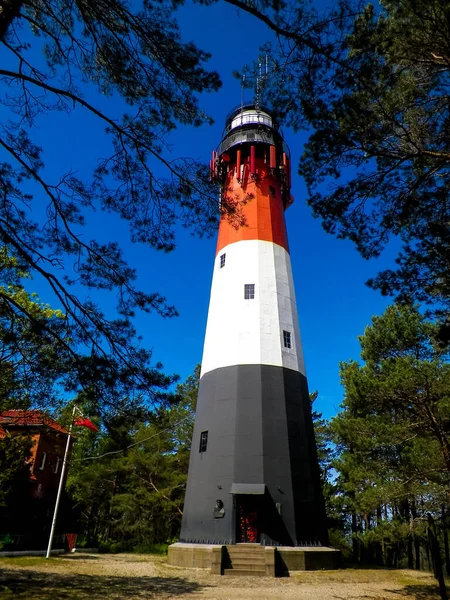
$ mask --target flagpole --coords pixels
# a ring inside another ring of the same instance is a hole
[[[64,477],[66,469],[67,459],[70,443],[71,436],[73,425],[76,409],[76,405],[74,405],[72,415],[72,417],[69,429],[68,434],[60,477],[57,495],[53,517],[46,556],[46,560],[50,557],[57,517],[60,499],[62,491],[64,481]]]

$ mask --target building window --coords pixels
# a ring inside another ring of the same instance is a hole
[[[200,440],[199,451],[201,453],[206,452],[208,439],[208,431],[205,431],[201,432]]]
[[[284,347],[289,349],[292,348],[291,337],[291,332],[283,330],[283,337]]]
[[[225,265],[226,258],[226,254],[225,253],[221,255],[220,256],[220,268],[223,268]]]
[[[41,455],[40,463],[39,466],[39,470],[44,470],[44,468],[46,460],[46,454],[44,451]]]
[[[276,190],[274,186],[269,186],[269,192],[270,196],[275,197],[276,193]]]
[[[57,457],[56,462],[54,466],[53,473],[56,474],[58,473],[59,469],[60,462],[61,462],[59,457]]]
[[[244,299],[254,299],[255,295],[255,284],[245,284],[244,287]]]

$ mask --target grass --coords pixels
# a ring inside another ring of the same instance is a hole
[[[264,578],[240,578],[213,576],[208,570],[196,569],[185,569],[168,565],[166,557],[130,554],[112,555],[75,554],[47,559],[39,557],[0,558],[0,600],[92,600],[163,600],[167,599],[242,600],[297,600],[301,598],[317,600],[346,599],[394,600],[439,600],[437,584],[429,573],[388,569],[344,569],[332,571],[298,572],[284,579]]]
[[[96,557],[91,558],[81,555],[74,557],[54,558],[47,560],[39,558],[8,558],[0,560],[0,600],[9,600],[13,598],[20,600],[79,600],[131,599],[170,598],[186,594],[191,594],[203,587],[197,583],[179,577],[167,576],[126,575],[127,563],[135,564],[128,555],[120,559],[121,572],[116,574],[112,568],[100,574],[98,568],[91,573],[85,571],[92,570],[85,563],[96,562]]]
[[[23,556],[21,557],[0,557],[0,568],[4,565],[10,565],[22,567],[36,567],[45,565],[51,563],[61,562],[59,559],[52,557],[48,559],[41,557],[27,557]]]
[[[314,571],[303,571],[292,573],[291,576],[299,579],[303,582],[310,583],[320,583],[324,582],[335,583],[371,583],[392,582],[404,584],[415,583],[422,583],[425,581],[434,581],[429,573],[376,567],[372,568],[355,568],[350,567],[331,571],[324,570]]]

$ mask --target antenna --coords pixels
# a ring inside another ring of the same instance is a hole
[[[243,116],[244,96],[245,80],[246,76],[245,73],[244,73],[241,78],[241,113],[240,111],[241,117],[241,126],[243,123]]]
[[[259,72],[256,77],[255,88],[255,107],[257,112],[261,111],[260,110],[260,99],[262,72],[262,64],[260,59],[258,65],[259,68]]]
[[[266,53],[265,58],[265,72],[263,72],[263,60],[264,59],[260,58],[258,64],[258,72],[256,77],[255,86],[255,107],[257,112],[261,111],[260,110],[260,104],[261,94],[269,75],[268,66],[269,57]]]

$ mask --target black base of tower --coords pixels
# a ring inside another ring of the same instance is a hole
[[[287,546],[324,545],[328,543],[325,514],[306,378],[297,371],[266,365],[241,365],[217,369],[204,375],[200,383],[180,541],[193,543],[230,544],[245,542]],[[208,432],[206,451],[200,444],[201,432]]]

